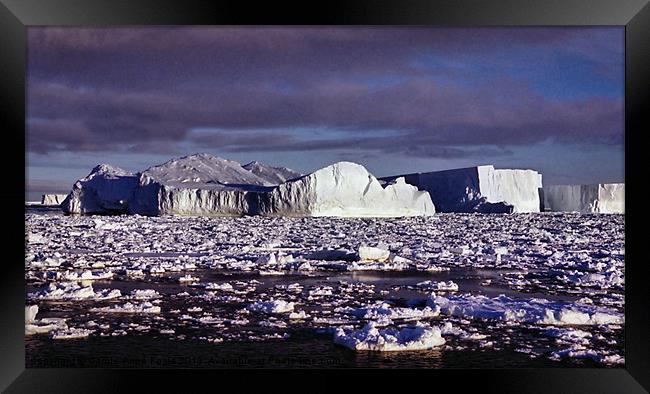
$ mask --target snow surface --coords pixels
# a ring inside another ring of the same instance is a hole
[[[243,168],[264,179],[271,184],[274,185],[280,184],[290,180],[298,178],[305,175],[291,169],[284,167],[276,167],[263,164],[256,161],[254,161],[242,166]]]
[[[432,200],[439,212],[480,212],[484,213],[539,212],[540,208],[539,190],[542,186],[542,175],[533,170],[496,169],[491,165],[481,166],[450,170],[402,175],[380,178],[385,181],[390,181],[399,177],[404,177],[407,183],[416,186],[421,190],[429,192]]]
[[[573,185],[553,185],[544,187],[544,208],[551,211],[572,211],[584,213],[625,213],[625,187],[624,183],[611,183],[607,184]]]
[[[97,166],[87,177],[78,181],[62,206],[65,213],[126,213],[148,215],[172,214],[237,216],[246,215],[289,216],[336,216],[351,217],[364,216],[385,217],[431,215],[436,211],[428,193],[419,191],[399,178],[385,187],[361,165],[348,162],[339,162],[304,176],[286,168],[266,166],[256,162],[242,166],[237,162],[203,154],[197,154],[169,161],[136,174],[130,174],[120,169],[106,165]]]

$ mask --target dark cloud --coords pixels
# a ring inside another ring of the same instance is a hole
[[[432,29],[428,28],[247,28],[28,28],[28,148],[34,152],[111,150],[133,152],[174,153],[176,144],[187,143],[234,152],[261,151],[307,151],[349,149],[402,152],[413,156],[460,157],[475,153],[478,146],[531,144],[550,139],[569,142],[621,143],[623,132],[622,99],[590,94],[579,98],[550,97],[534,89],[529,81],[498,72],[480,73],[486,65],[497,66],[521,55],[532,61],[530,67],[545,67],[564,53],[579,58],[585,70],[609,79],[622,69],[622,44],[615,39],[621,32],[611,29],[567,28]],[[338,137],[318,138],[294,130],[328,129]],[[485,153],[507,154],[505,147]],[[215,130],[194,133],[197,128]],[[389,130],[389,136],[376,131]]]

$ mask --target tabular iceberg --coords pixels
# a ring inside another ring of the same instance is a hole
[[[429,193],[438,211],[443,212],[471,212],[494,213],[529,212],[540,212],[540,189],[542,185],[542,176],[537,171],[531,170],[509,169],[496,169],[491,165],[481,166],[450,170],[402,175],[379,178],[384,181],[390,181],[402,176],[407,183]]]
[[[406,183],[402,178],[384,186],[361,165],[348,162],[339,162],[304,176],[298,172],[282,167],[273,167],[254,162],[243,166],[239,163],[205,154],[197,154],[176,159],[135,174],[105,164],[98,166],[86,177],[78,181],[61,206],[66,213],[92,214],[127,213],[149,215],[176,214],[213,215],[320,216],[336,216],[359,217],[364,216],[385,217],[431,215],[436,211],[429,195]]]
[[[614,183],[602,184],[576,185],[553,185],[544,187],[544,204],[545,208],[551,211],[573,211],[585,213],[625,213],[625,183]]]

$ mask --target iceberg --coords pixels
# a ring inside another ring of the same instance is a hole
[[[625,183],[601,183],[599,184],[577,185],[553,185],[544,187],[544,205],[547,210],[554,211],[562,211],[588,213],[625,213]]]
[[[138,183],[138,177],[120,168],[112,166],[108,164],[101,164],[93,168],[88,176],[77,181],[73,186],[72,190],[65,199],[61,205],[64,212],[68,213],[85,214],[100,214],[125,213],[127,206],[127,202]]]
[[[59,206],[65,199],[68,196],[65,194],[43,194],[42,197],[41,201],[41,205],[55,206]]]
[[[491,213],[540,212],[540,190],[542,186],[542,175],[533,170],[509,169],[496,169],[491,165],[480,166],[433,172],[407,174],[380,178],[380,180],[387,182],[392,181],[401,177],[409,184],[415,186],[420,190],[429,192],[430,196],[438,211],[443,212],[470,212]]]
[[[324,216],[347,217],[381,217],[426,216],[435,214],[435,208],[428,193],[420,191],[415,187],[407,184],[403,178],[398,178],[384,186],[361,165],[350,162],[338,162],[297,179],[281,184],[268,193],[260,195],[259,214],[271,216]]]
[[[172,160],[139,173],[134,174],[106,164],[99,165],[86,177],[77,181],[61,206],[65,213],[79,214],[202,215],[237,216],[247,215],[288,216],[389,217],[432,215],[436,210],[427,192],[423,192],[399,178],[384,186],[361,165],[349,162],[339,162],[305,175],[283,167],[273,167],[254,162],[243,166],[238,162],[204,154],[196,154]]]

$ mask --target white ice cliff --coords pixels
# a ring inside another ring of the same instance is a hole
[[[394,182],[383,187],[376,178],[361,165],[349,162],[339,162],[292,181],[281,184],[270,193],[261,195],[260,213],[268,215],[295,216],[383,217],[432,215],[436,211],[428,193],[419,191],[413,186],[406,184],[403,178],[398,178]]]
[[[287,168],[266,166],[255,161],[244,166],[237,162],[203,154],[197,154],[169,161],[136,174],[106,165],[97,166],[87,177],[78,181],[62,205],[63,210],[68,213],[91,214],[127,213],[149,215],[174,214],[203,215],[229,215],[306,216],[387,217],[431,215],[436,211],[427,192],[423,192],[399,179],[384,186],[361,165],[348,162],[339,162],[304,176]]]
[[[438,211],[443,212],[495,212],[499,213],[522,212],[540,212],[540,189],[542,185],[542,175],[533,170],[505,169],[496,169],[491,165],[481,166],[450,170],[402,175],[380,178],[384,181],[390,181],[402,176],[407,183],[416,186],[419,190],[428,191]]]
[[[546,210],[555,211],[573,211],[585,213],[625,213],[625,183],[614,183],[604,184],[579,185],[553,185],[544,187],[544,205]]]

